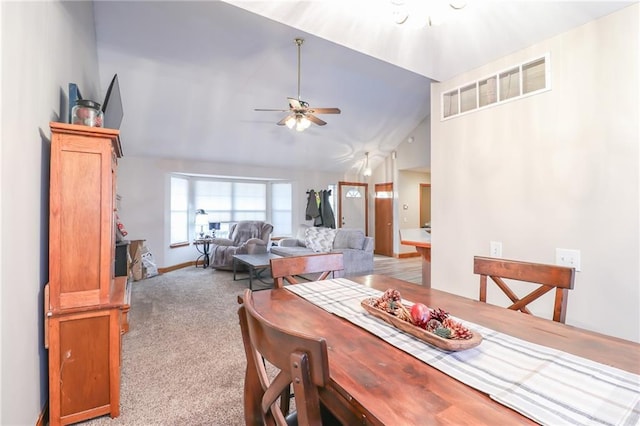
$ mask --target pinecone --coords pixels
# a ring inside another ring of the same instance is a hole
[[[464,339],[462,340],[471,339],[472,335],[471,331],[460,323],[456,321],[451,318],[446,318],[443,322],[443,326],[451,330],[451,339]]]
[[[374,307],[382,310],[393,315],[397,315],[398,309],[402,309],[401,302],[401,296],[398,290],[390,288],[385,291],[382,296],[373,300],[371,304]]]
[[[452,334],[450,329],[445,327],[440,327],[436,329],[434,333],[439,336],[443,338],[447,339],[451,338],[451,334]]]
[[[395,289],[391,288],[388,288],[384,293],[382,297],[383,299],[388,300],[400,302],[401,300],[401,296],[399,291]]]
[[[449,313],[444,310],[440,308],[433,308],[431,312],[431,318],[437,319],[438,321],[442,322],[447,318],[449,317]]]
[[[427,323],[425,329],[430,332],[435,333],[435,330],[442,327],[442,323],[436,319],[430,319]]]

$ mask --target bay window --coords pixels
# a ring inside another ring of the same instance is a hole
[[[189,235],[195,235],[194,221],[195,209],[203,209],[208,215],[209,222],[220,222],[220,229],[216,231],[216,236],[227,237],[231,224],[243,220],[266,221],[274,226],[273,235],[291,235],[292,223],[292,185],[288,182],[278,182],[218,179],[195,176],[171,176],[171,245],[189,241]]]

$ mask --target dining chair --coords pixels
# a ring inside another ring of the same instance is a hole
[[[320,403],[319,388],[325,387],[329,379],[329,368],[326,340],[321,337],[313,337],[277,327],[259,314],[254,306],[252,291],[247,289],[243,296],[243,302],[238,311],[247,362],[244,393],[245,419],[247,425],[274,425],[278,426],[297,425],[338,425],[342,424]],[[295,403],[295,411],[289,413],[289,394],[292,386]],[[267,365],[275,367],[276,372],[267,369]]]
[[[527,305],[555,288],[555,298],[553,316],[554,321],[564,323],[566,315],[568,291],[574,287],[574,280],[575,272],[574,268],[561,266],[495,258],[474,256],[474,274],[480,274],[480,301],[486,303],[487,283],[487,277],[491,278],[513,303],[508,309],[520,311],[531,315]],[[526,282],[540,284],[537,288],[522,298],[518,297],[504,280],[508,279]]]
[[[327,279],[329,276],[334,277],[335,272],[344,271],[343,253],[327,253],[314,255],[286,257],[271,259],[270,262],[272,276],[274,279],[274,288],[282,288],[286,283],[293,284],[299,284],[299,276],[311,274],[320,274],[311,281],[317,281]],[[310,279],[305,279],[305,281],[310,281]]]

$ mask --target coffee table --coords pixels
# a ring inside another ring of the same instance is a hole
[[[240,279],[248,279],[246,278],[236,278],[237,266],[239,264],[245,264],[249,269],[248,277],[249,281],[249,287],[252,291],[253,280],[257,279],[266,284],[273,285],[273,281],[269,282],[265,281],[262,275],[270,266],[270,260],[273,259],[283,257],[278,255],[267,252],[268,253],[252,254],[245,254],[233,255],[233,280],[236,281]]]

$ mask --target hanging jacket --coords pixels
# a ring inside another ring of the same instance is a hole
[[[320,217],[320,212],[317,201],[316,194],[315,190],[309,190],[308,195],[307,201],[307,205],[305,215],[306,220],[311,220]]]
[[[320,212],[323,226],[326,227],[335,229],[336,227],[335,219],[333,211],[331,205],[329,201],[330,193],[328,190],[323,190],[319,192],[321,197]]]

